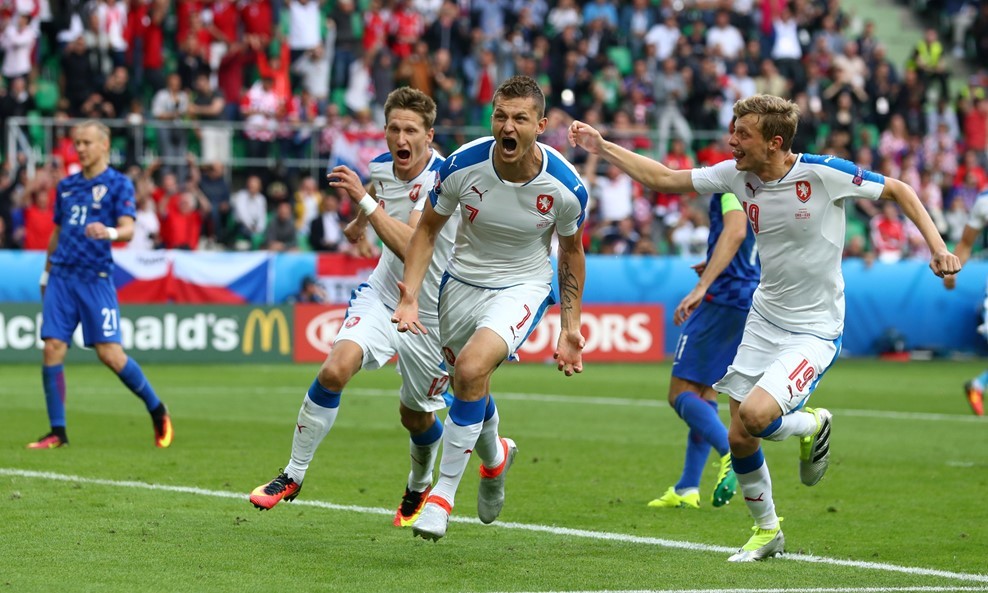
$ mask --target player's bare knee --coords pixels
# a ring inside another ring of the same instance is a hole
[[[61,364],[64,360],[67,350],[67,344],[58,340],[49,339],[44,341],[43,357],[45,366],[51,366]]]
[[[738,412],[739,418],[748,434],[753,435],[761,434],[774,419],[769,411],[755,406],[745,405],[748,402],[743,402],[739,408]]]
[[[456,393],[458,399],[466,401],[475,401],[485,396],[488,382],[491,371],[483,365],[470,360],[464,360],[461,358],[457,363],[455,370],[455,380],[457,387]]]
[[[431,412],[424,412],[412,410],[405,408],[401,408],[401,421],[404,428],[412,435],[417,435],[426,432],[434,423],[434,414]]]
[[[352,374],[340,365],[331,365],[322,366],[318,374],[318,380],[319,384],[329,391],[338,392],[342,391],[352,376]]]

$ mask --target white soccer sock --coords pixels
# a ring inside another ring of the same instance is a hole
[[[744,474],[735,473],[743,496],[750,513],[758,526],[764,529],[774,529],[778,527],[778,518],[776,514],[772,492],[772,486],[767,461],[755,470]]]
[[[762,437],[768,440],[777,441],[781,441],[792,436],[804,437],[813,435],[817,429],[816,417],[811,413],[803,411],[796,411],[781,417],[781,425],[773,434]]]
[[[490,469],[496,468],[504,462],[504,449],[501,444],[498,432],[499,420],[499,415],[496,410],[491,418],[485,421],[482,428],[475,447],[475,450],[484,466]]]
[[[470,452],[474,449],[483,426],[482,422],[464,426],[458,425],[448,416],[444,424],[443,449],[440,464],[439,478],[431,495],[443,497],[452,507],[455,501],[455,494],[470,458]]]
[[[432,484],[433,472],[437,455],[442,439],[440,438],[430,444],[426,445],[420,445],[409,439],[410,446],[411,468],[408,479],[408,487],[412,490],[420,493]]]
[[[328,408],[317,405],[306,395],[300,410],[293,437],[291,457],[285,472],[295,482],[301,484],[310,463],[318,446],[331,429],[338,413],[339,407]]]

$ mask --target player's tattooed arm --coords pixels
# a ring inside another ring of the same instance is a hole
[[[572,312],[575,307],[579,307],[580,299],[582,292],[581,282],[573,272],[569,263],[561,263],[559,270],[559,282],[561,297],[561,310],[568,312]]]
[[[558,277],[561,311],[561,331],[554,355],[558,368],[568,376],[583,371],[582,352],[585,342],[581,332],[581,319],[582,297],[585,281],[585,256],[582,244],[582,228],[581,231],[570,237],[559,237],[559,253]]]

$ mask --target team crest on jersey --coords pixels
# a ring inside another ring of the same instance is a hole
[[[810,198],[812,193],[812,189],[811,184],[807,181],[798,181],[795,186],[796,192],[796,197],[803,203],[807,202]]]
[[[94,202],[98,204],[107,193],[108,189],[104,184],[100,184],[92,187],[92,193]]]
[[[353,327],[359,323],[361,319],[359,316],[352,316],[347,319],[344,325],[344,327],[349,329]]]
[[[409,193],[409,198],[412,202],[416,202],[419,198],[421,187],[422,184],[418,183],[413,186]]]
[[[548,194],[540,194],[536,200],[536,207],[538,211],[542,214],[547,214],[552,208],[554,200],[553,196]]]
[[[443,355],[446,361],[450,365],[455,365],[455,356],[452,350],[448,347],[443,347],[442,350]]]

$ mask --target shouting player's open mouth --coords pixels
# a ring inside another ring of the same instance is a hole
[[[506,156],[510,156],[514,155],[518,147],[518,143],[517,139],[513,138],[502,138],[501,143],[500,142],[502,151]]]
[[[411,151],[407,149],[399,149],[394,153],[398,159],[403,165],[407,164],[411,156]]]

